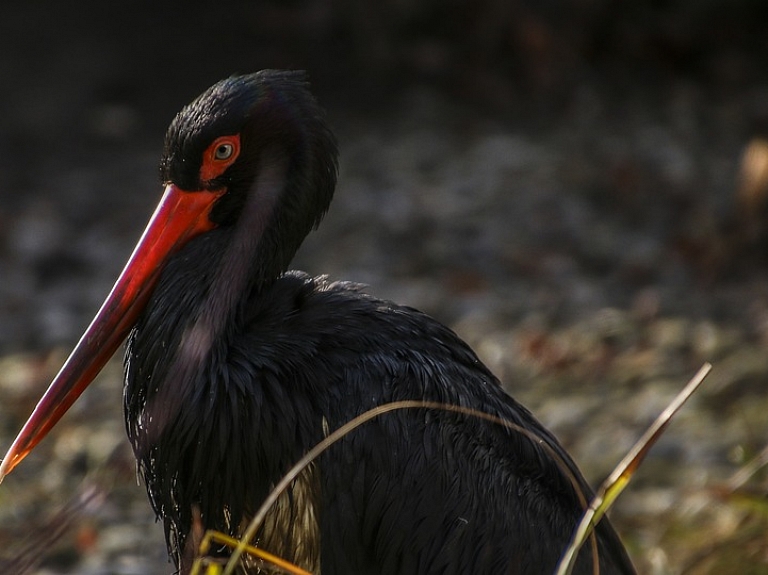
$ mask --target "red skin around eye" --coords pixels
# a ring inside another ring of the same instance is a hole
[[[200,170],[200,180],[205,183],[218,177],[231,165],[235,162],[239,155],[240,151],[240,137],[238,133],[234,135],[223,136],[216,139],[204,152],[202,164]],[[229,144],[233,146],[233,152],[229,158],[223,159],[217,159],[215,155],[218,148],[224,144]]]

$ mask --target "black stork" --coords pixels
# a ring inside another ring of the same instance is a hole
[[[572,459],[532,414],[503,391],[499,381],[455,333],[421,312],[365,294],[358,285],[286,270],[305,236],[319,223],[330,204],[337,177],[337,143],[301,73],[267,70],[218,82],[180,112],[169,126],[160,167],[165,192],[143,235],[107,299],[7,453],[0,467],[0,478],[11,471],[58,421],[127,337],[124,397],[126,426],[153,509],[164,525],[169,553],[180,572],[187,572],[194,552],[192,524],[237,535],[286,470],[331,431],[369,408],[396,400],[427,400],[480,410],[536,433],[537,441],[502,426],[461,413],[425,409],[390,412],[354,431],[306,470],[277,505],[256,538],[260,546],[312,572],[326,574],[552,574],[583,509],[569,474],[587,497],[592,493]],[[576,573],[627,574],[635,572],[615,531],[605,518],[596,528],[597,561],[587,545],[577,562]],[[264,566],[242,567],[262,573]],[[552,453],[565,463],[565,473]]]

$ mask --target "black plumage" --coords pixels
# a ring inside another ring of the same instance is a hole
[[[196,551],[196,523],[237,536],[283,473],[330,432],[371,407],[398,400],[425,400],[476,409],[535,432],[536,441],[519,432],[461,413],[424,409],[389,412],[355,430],[306,469],[271,511],[254,543],[308,570],[325,574],[541,574],[553,571],[584,509],[569,473],[587,499],[591,493],[579,470],[554,437],[523,407],[503,391],[497,379],[451,330],[416,310],[367,295],[359,286],[286,270],[299,245],[328,209],[337,179],[337,144],[301,73],[264,71],[221,81],[181,111],[169,127],[160,171],[167,193],[119,281],[0,466],[0,477],[10,471],[51,427],[86,386],[132,327],[128,340],[124,400],[127,430],[154,510],[165,526],[169,552],[180,571],[186,572]],[[624,547],[606,518],[596,528],[600,574],[634,574]],[[582,550],[575,573],[593,573],[592,550]],[[551,452],[557,454],[569,471],[559,468]],[[264,565],[242,568],[264,573]]]
[[[373,406],[402,399],[423,399],[479,409],[534,431],[567,463],[586,494],[589,490],[572,461],[549,432],[502,390],[496,378],[452,331],[420,312],[366,295],[357,286],[285,271],[299,244],[328,208],[336,176],[336,145],[300,74],[268,71],[219,83],[179,113],[168,133],[162,176],[189,189],[198,189],[196,159],[216,135],[238,132],[244,137],[241,157],[217,184],[229,186],[219,208],[221,226],[189,242],[168,263],[128,342],[125,402],[128,429],[155,512],[164,520],[170,551],[181,561],[195,505],[205,526],[237,535],[242,521],[251,515],[288,468],[330,431]],[[582,511],[570,482],[545,449],[514,431],[465,415],[429,410],[391,412],[359,429],[319,460],[306,487],[317,524],[304,530],[286,525],[272,526],[303,541],[282,541],[277,550],[306,567],[316,568],[318,557],[324,573],[551,573]],[[598,528],[601,573],[632,573],[629,561],[611,526],[604,520]],[[285,180],[276,197],[261,198],[257,171],[265,156]],[[577,572],[591,572],[590,552],[584,551]],[[293,509],[294,524],[306,512]],[[314,546],[309,560],[301,555]]]

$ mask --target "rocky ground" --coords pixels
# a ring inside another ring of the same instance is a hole
[[[671,425],[613,511],[613,518],[642,573],[768,573],[765,469],[747,476],[748,463],[768,446],[768,262],[765,258],[761,123],[768,115],[768,82],[753,79],[716,85],[693,76],[655,76],[652,82],[605,74],[582,74],[555,100],[539,100],[540,92],[497,91],[492,99],[446,89],[444,84],[410,78],[375,96],[359,77],[347,83],[318,65],[318,92],[339,135],[343,163],[335,202],[321,229],[308,239],[294,264],[308,272],[367,283],[375,294],[423,309],[451,326],[474,347],[514,394],[558,435],[596,485],[705,360],[714,364],[713,374]],[[6,84],[0,99],[0,445],[8,445],[110,287],[160,195],[155,171],[165,123],[210,81],[244,67],[241,53],[234,63],[206,63],[198,75],[141,63],[170,39],[186,49],[179,28],[159,40],[160,27],[128,54],[113,47],[114,28],[63,26],[69,16],[50,6],[46,20],[23,8],[2,37],[24,59],[0,58]],[[120,366],[117,358],[45,441],[0,487],[0,557],[39,563],[27,573],[141,574],[170,572],[161,534],[135,476],[120,414]],[[257,67],[292,64],[269,53],[256,59]]]

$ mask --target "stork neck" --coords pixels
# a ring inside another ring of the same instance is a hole
[[[209,278],[200,285],[201,297],[196,307],[187,309],[188,317],[180,322],[178,345],[160,386],[147,404],[146,413],[160,421],[172,421],[181,402],[171,400],[174,394],[189,392],[194,388],[184,384],[196,381],[218,346],[228,341],[229,335],[236,330],[249,296],[283,272],[281,258],[272,247],[275,223],[274,215],[284,187],[287,161],[277,154],[262,154],[257,175],[252,184],[237,222],[227,230],[221,229],[215,244],[220,249],[218,260],[211,270],[200,270],[203,275]],[[163,430],[161,425],[155,429],[154,434]],[[150,437],[150,445],[156,438]],[[193,252],[187,257],[196,257]]]
[[[285,185],[287,162],[283,155],[266,150],[260,157],[256,178],[248,191],[242,211],[232,230],[214,271],[208,292],[183,338],[179,351],[181,356],[185,355],[185,346],[197,347],[197,342],[209,344],[220,336],[228,323],[235,318],[253,290],[258,290],[261,284],[271,281],[284,271],[269,241],[269,231],[274,221],[274,214]]]

